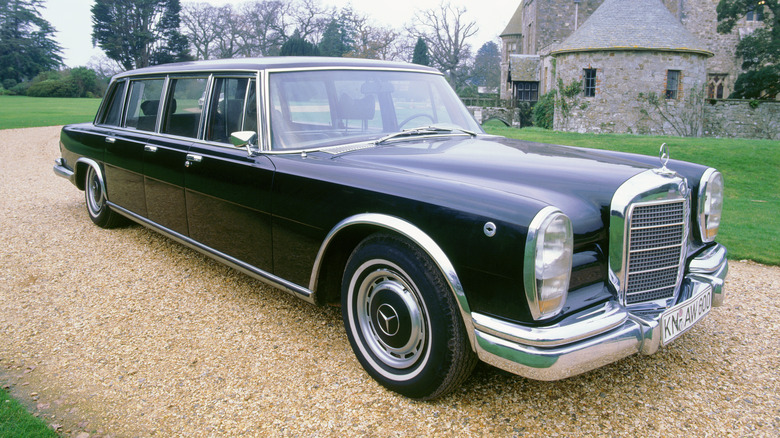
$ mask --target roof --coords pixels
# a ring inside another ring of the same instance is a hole
[[[597,8],[584,24],[558,46],[551,51],[552,55],[570,52],[613,50],[648,50],[698,53],[705,56],[714,56],[711,52],[688,31],[660,0],[605,0],[603,4]]]
[[[440,73],[436,69],[422,65],[398,62],[352,58],[320,57],[290,57],[237,58],[215,60],[183,62],[152,66],[120,73],[114,77],[123,77],[131,75],[148,74],[157,74],[177,72],[242,71],[253,71],[271,69],[339,69],[362,68],[423,71],[433,73]]]
[[[511,54],[509,57],[509,78],[513,81],[540,81],[541,57],[537,55],[525,55]]]
[[[523,3],[521,2],[512,16],[509,22],[503,31],[499,36],[501,37],[511,35],[517,35],[522,34],[523,7]]]

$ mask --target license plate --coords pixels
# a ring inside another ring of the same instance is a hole
[[[663,313],[661,318],[662,344],[665,345],[669,343],[696,323],[710,311],[712,306],[712,288],[709,287],[692,298],[670,309]]]

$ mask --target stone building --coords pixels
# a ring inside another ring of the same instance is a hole
[[[697,2],[676,0],[523,0],[501,34],[503,49],[501,98],[534,102],[542,95],[556,87],[559,78],[566,84],[580,80],[584,91],[571,99],[571,110],[564,113],[556,109],[555,129],[595,132],[626,132],[683,135],[701,134],[703,98],[724,98],[728,96],[740,71],[735,52],[739,37],[762,25],[758,16],[746,16],[731,35],[717,33],[716,7],[719,0],[701,0]]]

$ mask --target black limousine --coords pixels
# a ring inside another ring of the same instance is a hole
[[[418,65],[380,61],[292,57],[191,62],[156,66],[118,74],[112,80],[94,122],[64,126],[55,171],[84,191],[88,215],[96,225],[110,229],[128,218],[313,304],[340,304],[348,340],[364,369],[385,387],[412,398],[429,399],[447,393],[467,378],[478,360],[531,379],[554,380],[576,375],[636,353],[651,354],[674,340],[723,301],[727,261],[725,248],[716,242],[723,202],[723,178],[716,169],[671,159],[663,146],[660,158],[512,140],[485,134],[438,71]]]

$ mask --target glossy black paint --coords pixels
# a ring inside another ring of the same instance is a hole
[[[475,138],[459,133],[434,138],[397,140],[343,153],[320,152],[249,155],[246,150],[223,145],[89,123],[64,127],[62,134],[62,156],[71,167],[82,157],[98,162],[103,167],[110,201],[163,227],[190,238],[215,251],[251,265],[304,288],[309,286],[315,259],[326,235],[341,221],[356,214],[373,213],[402,218],[432,238],[452,262],[464,288],[472,311],[533,325],[523,292],[523,263],[525,239],[530,222],[539,210],[551,204],[571,218],[575,235],[575,251],[569,297],[559,319],[576,310],[604,301],[612,297],[607,285],[607,270],[609,207],[615,190],[632,176],[660,165],[658,158],[513,140],[481,134]],[[241,71],[282,67],[282,61],[269,59],[266,64],[226,61],[209,64],[207,69],[197,63],[143,69],[132,74],[158,74],[170,71]],[[672,161],[668,166],[686,177],[695,197],[704,166]],[[339,282],[350,247],[345,247],[323,273],[331,281]],[[286,59],[284,68],[328,66],[330,60]],[[358,62],[343,61],[356,67],[410,68],[407,64]],[[489,238],[482,230],[487,221],[496,223],[497,234]],[[695,243],[691,255],[705,245]],[[325,297],[320,301],[335,301],[334,296]]]

